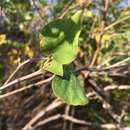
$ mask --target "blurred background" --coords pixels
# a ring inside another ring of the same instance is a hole
[[[97,129],[114,130],[116,129],[121,130],[130,130],[130,0],[0,0],[0,87],[6,82],[8,78],[15,70],[18,65],[29,59],[43,56],[40,49],[39,30],[52,20],[59,18],[68,18],[79,9],[84,10],[82,24],[82,30],[79,42],[79,52],[76,59],[73,63],[76,69],[84,68],[85,71],[80,71],[78,77],[85,89],[89,100],[89,105],[73,107],[63,103],[55,102],[55,97],[52,93],[51,86],[51,82],[37,86],[33,83],[37,83],[50,76],[51,74],[47,72],[43,72],[44,74],[37,75],[21,83],[19,83],[0,91],[0,130],[75,130],[93,130]],[[28,64],[23,67],[13,76],[11,80],[33,73],[40,69],[36,61]],[[30,84],[34,86],[21,92],[8,96],[8,93]],[[30,128],[28,127],[28,123],[34,119],[35,119]],[[37,117],[40,112],[45,112],[45,114],[42,113],[38,119]],[[91,71],[86,71],[88,67],[93,68]],[[48,108],[50,104],[51,109]]]

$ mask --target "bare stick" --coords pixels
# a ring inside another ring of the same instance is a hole
[[[63,103],[57,99],[55,100],[48,106],[43,110],[39,112],[36,116],[27,123],[22,130],[28,130],[32,129],[32,126],[42,117],[48,112],[55,109],[56,108],[62,105]]]
[[[106,106],[102,107],[106,109],[108,113],[112,118],[115,122],[118,129],[121,130],[122,130],[122,127],[120,123],[120,117],[112,111],[112,107],[110,103],[109,103],[107,99],[106,101],[106,98],[103,92],[105,91],[103,90],[102,90],[97,86],[96,82],[92,81],[94,80],[89,80],[89,82],[92,86],[94,90],[99,96],[101,100],[104,104]]]
[[[34,129],[34,130],[39,127],[44,125],[52,121],[54,121],[58,119],[63,118],[65,120],[67,120],[73,123],[77,124],[84,125],[92,127],[99,127],[105,129],[116,129],[116,128],[115,124],[100,124],[84,121],[86,120],[82,120],[66,115],[57,114],[55,115],[50,117],[42,121],[41,121],[35,125],[32,129]],[[122,129],[124,130],[128,130],[130,129],[126,127],[124,128]]]
[[[39,70],[35,72],[24,76],[20,78],[14,80],[0,87],[0,90],[2,90],[9,87],[19,83],[26,80],[30,79],[37,76],[42,75],[42,71],[40,70]]]
[[[22,63],[19,65],[18,66],[14,71],[9,77],[4,84],[4,85],[8,83],[14,76],[20,69],[21,68],[26,64],[30,62],[30,60],[26,60],[26,61]]]
[[[65,115],[69,115],[71,107],[70,105],[66,105],[65,110]],[[65,121],[64,121],[62,130],[66,130],[67,126],[67,122]]]
[[[116,25],[120,24],[120,23],[125,21],[129,19],[130,19],[130,16],[127,16],[123,18],[118,20],[118,21],[115,22],[111,24],[104,28],[104,31],[106,31],[111,28],[115,26]]]
[[[89,67],[93,67],[96,61],[100,51],[101,47],[101,42],[104,30],[105,26],[105,21],[104,19],[101,23],[100,37],[99,41],[97,41],[96,46],[96,50],[92,57],[91,61],[90,62]],[[105,3],[105,7],[104,8],[106,13],[108,6],[108,1],[106,0]],[[85,78],[87,79],[90,73],[91,72],[88,72],[84,73]]]
[[[114,64],[108,67],[104,68],[104,70],[111,69],[117,67],[126,62],[130,61],[130,57],[127,58]]]
[[[40,126],[45,125],[45,124],[58,119],[61,118],[63,118],[65,120],[71,121],[71,122],[79,124],[88,125],[92,125],[92,124],[83,120],[80,120],[72,117],[68,115],[63,114],[65,115],[58,114],[53,116],[52,116],[42,121],[41,121],[32,128],[35,129]]]
[[[31,63],[35,61],[48,59],[43,57],[41,58],[37,58],[29,59],[25,61],[18,65],[16,69],[14,71],[9,77],[4,84],[4,85],[8,83],[8,82],[12,80],[12,79],[19,70],[25,65],[29,63]]]
[[[57,17],[61,18],[65,17],[64,16],[69,10],[71,6],[70,6],[73,2],[75,0],[70,0],[65,6],[61,12],[61,14]]]
[[[0,95],[0,99],[13,95],[23,91],[30,88],[34,86],[38,86],[49,82],[54,78],[54,74],[53,76],[47,79],[41,81],[37,83],[32,84],[21,88],[13,91],[11,92],[5,93],[7,94]]]
[[[102,89],[106,92],[114,90],[130,90],[130,85],[118,85],[120,86],[116,85],[109,85],[105,87]],[[90,100],[91,98],[92,97],[96,95],[97,94],[93,91],[91,92],[90,92],[86,94],[87,96],[87,98],[88,96]]]
[[[74,117],[75,111],[75,107],[73,105],[71,111],[71,116]],[[69,128],[71,130],[73,130],[74,126],[74,124],[75,123],[71,122]]]
[[[100,67],[85,67],[87,66],[77,69],[76,72],[85,71],[86,70],[87,71],[91,71],[89,72],[93,71],[98,72],[110,70],[116,68],[123,67],[127,65],[128,64],[124,65],[123,64],[125,63],[129,61],[130,61],[130,57],[127,58],[114,64],[104,68],[100,69],[98,68]]]
[[[120,86],[116,85],[109,85],[105,87],[104,90],[105,91],[109,91],[117,89],[118,90],[126,90],[130,89],[130,85],[118,85]]]

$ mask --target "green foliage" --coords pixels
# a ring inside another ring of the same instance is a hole
[[[80,84],[73,71],[71,67],[65,67],[64,71],[64,75],[63,77],[57,76],[53,79],[52,84],[52,88],[55,95],[61,99],[66,103],[68,104],[77,106],[78,105],[84,105],[88,103],[88,100],[83,89],[80,85]]]
[[[65,69],[64,70],[64,76],[63,73],[63,64],[68,64],[72,62],[75,58],[78,50],[78,43],[80,32],[80,19],[81,11],[78,11],[78,12],[68,19],[60,19],[53,21],[48,24],[42,29],[40,37],[41,37],[41,39],[40,43],[43,54],[52,58],[51,61],[47,61],[47,63],[43,65],[43,69],[44,69],[53,73],[60,76],[56,76],[52,82],[52,86],[54,94],[65,102],[71,105],[83,105],[87,103],[88,102],[87,98],[83,89],[80,85],[74,74],[71,70],[70,67]],[[64,77],[59,77],[62,76]]]
[[[41,33],[43,35],[41,39],[41,49],[44,55],[50,56],[51,55],[58,63],[63,64],[68,64],[72,62],[75,58],[78,50],[78,41],[80,33],[80,22],[79,22],[81,11],[79,11],[69,19],[60,19],[53,21],[45,26],[42,30]]]
[[[71,105],[83,105],[88,103],[88,100],[85,94],[84,87],[90,99],[90,101],[88,105],[84,107],[76,107],[76,117],[91,122],[104,124],[105,123],[113,123],[113,121],[107,112],[102,109],[102,102],[88,82],[88,79],[94,80],[101,89],[106,91],[101,91],[101,94],[105,95],[112,106],[112,110],[122,118],[121,121],[122,125],[130,127],[130,108],[129,104],[130,98],[130,91],[126,89],[120,90],[120,85],[123,86],[130,86],[130,61],[121,63],[118,67],[112,68],[113,64],[124,61],[130,57],[130,19],[121,20],[129,16],[130,16],[130,7],[126,7],[122,4],[119,3],[125,0],[110,0],[106,12],[104,7],[106,1],[100,0],[96,0],[86,4],[85,3],[84,12],[80,6],[83,0],[49,0],[33,0],[34,4],[31,0],[1,0],[0,5],[0,78],[0,85],[3,85],[15,68],[25,60],[37,57],[46,56],[47,60],[41,61],[43,65],[41,68],[52,73],[52,74],[56,75],[52,82],[52,87],[54,94],[64,102]],[[39,89],[32,88],[25,92],[25,98],[20,100],[16,97],[21,97],[24,92],[15,96],[15,95],[8,99],[7,103],[3,99],[1,106],[1,110],[0,114],[2,118],[6,116],[8,121],[8,115],[19,117],[15,112],[10,111],[10,104],[14,104],[19,100],[21,105],[27,107],[23,103],[30,100],[30,96],[40,98],[43,96],[50,95],[49,91],[44,95],[43,93],[39,94]],[[12,80],[19,77],[33,72],[39,69],[36,62],[24,66],[16,75]],[[34,84],[50,76],[46,71],[43,77],[41,75],[35,78],[19,83],[22,85]],[[82,67],[90,67],[89,76],[85,78],[86,75],[85,70],[77,73],[76,70],[81,70]],[[2,91],[0,97],[2,94],[6,94],[16,89],[18,89],[16,84],[16,87]],[[67,67],[72,61],[74,65],[74,70]],[[113,88],[110,90],[106,90],[107,86],[113,87],[113,84],[119,88]],[[111,67],[110,69],[102,71],[97,71],[103,69]],[[80,20],[81,11],[77,11],[80,9],[83,11],[81,19]],[[20,108],[18,104],[14,105],[18,108],[18,113]],[[40,35],[40,40],[41,48],[39,45],[39,33]],[[17,110],[16,109],[11,105],[11,109]],[[31,100],[31,102],[35,104],[35,100]],[[40,103],[41,99],[37,101],[38,105]],[[7,112],[9,112],[9,114],[2,115]],[[92,66],[89,66],[93,60]],[[49,103],[49,98],[46,99]],[[80,23],[82,20],[82,26]],[[79,113],[77,115],[77,109]],[[26,113],[24,119],[26,119]],[[123,113],[125,117],[122,117]],[[15,129],[14,127],[9,129]],[[55,3],[50,3],[50,1]],[[13,125],[7,124],[9,126]]]
[[[63,66],[57,62],[57,61],[53,59],[53,60],[50,61],[46,63],[47,64],[43,66],[43,69],[53,73],[57,75],[63,76]]]
[[[127,115],[123,117],[123,122],[126,126],[130,127],[130,114]]]

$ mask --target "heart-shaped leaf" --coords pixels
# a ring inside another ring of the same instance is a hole
[[[54,60],[49,61],[44,67],[43,69],[53,73],[57,75],[63,76],[63,66],[53,59]]]
[[[41,32],[42,38],[41,36],[41,41],[40,41],[42,49],[41,47],[41,49],[44,55],[50,56],[51,55],[55,60],[61,64],[68,64],[74,60],[76,56],[78,48],[78,41],[80,33],[80,17],[81,11],[78,11],[77,13],[73,15],[70,19],[61,19],[55,20],[52,22],[51,22],[44,27]]]
[[[55,95],[65,102],[66,103],[68,104],[77,106],[78,105],[84,105],[88,103],[88,100],[85,94],[85,92],[83,88],[81,86],[78,80],[74,74],[69,67],[69,70],[68,68],[66,69],[65,70],[64,75],[63,77],[57,76],[53,79],[52,83],[52,87],[54,94]]]

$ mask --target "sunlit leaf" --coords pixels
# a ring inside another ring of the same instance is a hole
[[[69,19],[61,19],[55,20],[51,22],[42,29],[41,34],[44,35],[39,37],[41,37],[40,41],[41,49],[43,53],[44,54],[48,56],[51,55],[53,56],[55,60],[61,64],[67,64],[71,62],[75,59],[78,49],[78,41],[80,33],[80,17],[81,11],[80,11],[75,14]]]
[[[1,34],[0,37],[0,45],[4,44],[5,42],[6,44],[6,35],[5,34]]]
[[[81,86],[78,80],[72,71],[70,67],[64,70],[64,75],[63,77],[57,76],[53,79],[52,83],[52,87],[54,94],[66,103],[68,104],[77,106],[78,105],[84,105],[88,103],[88,100],[85,94],[84,90]]]
[[[27,45],[26,44],[24,52],[25,54],[26,55],[30,58],[32,58],[34,54],[33,50],[32,49],[32,48]]]
[[[84,16],[89,17],[93,17],[93,15],[92,11],[88,10],[85,10],[84,15]]]
[[[53,59],[54,60],[50,61],[46,66],[45,65],[43,69],[53,73],[57,75],[63,76],[63,69],[62,65],[57,62]]]

